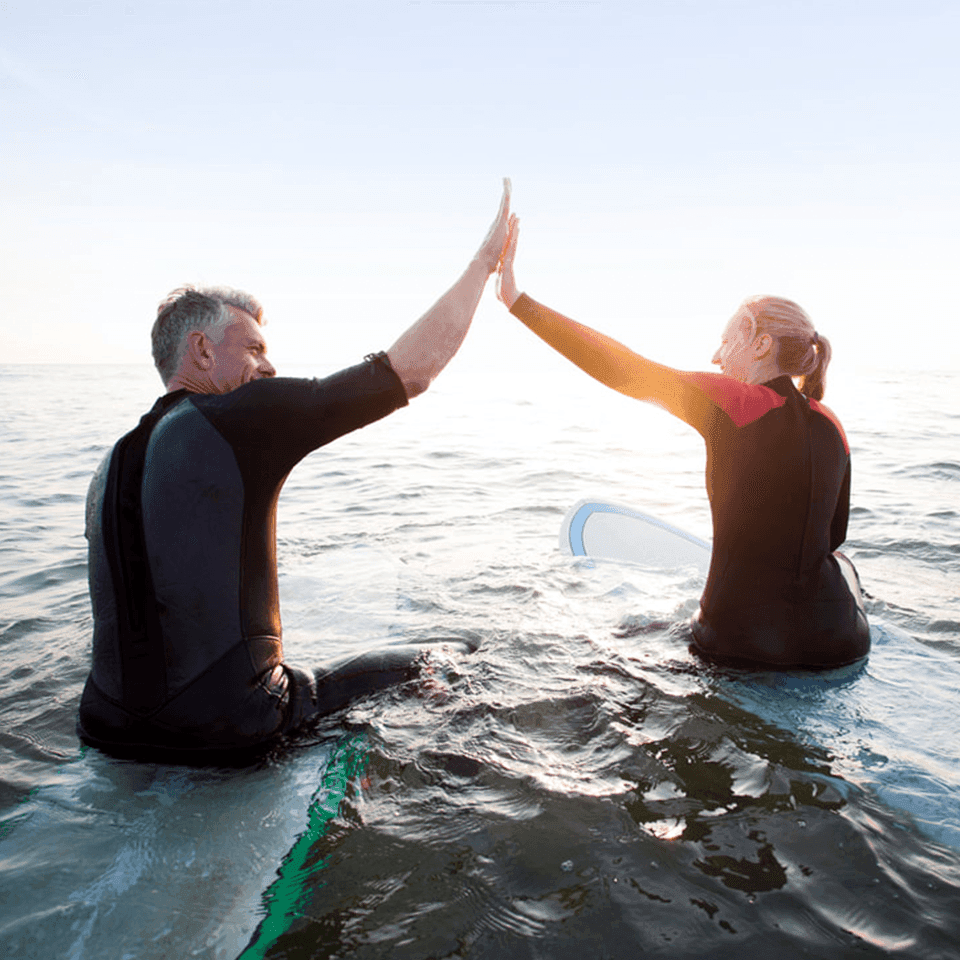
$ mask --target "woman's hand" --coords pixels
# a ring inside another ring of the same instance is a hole
[[[509,233],[499,263],[497,296],[510,310],[519,295],[514,274],[514,262],[517,248],[519,231],[519,222],[516,215],[511,215],[509,221]]]
[[[493,273],[502,257],[508,235],[511,186],[509,178],[503,178],[503,192],[500,206],[497,216],[474,259],[482,263],[487,268],[488,274]]]

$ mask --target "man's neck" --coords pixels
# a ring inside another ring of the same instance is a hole
[[[167,384],[167,394],[180,390],[186,390],[192,393],[217,393],[208,379],[200,372],[179,371],[171,377]]]

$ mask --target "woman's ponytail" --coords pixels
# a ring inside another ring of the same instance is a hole
[[[799,378],[799,389],[805,396],[820,401],[825,393],[826,373],[833,351],[828,340],[818,334],[811,319],[797,303],[783,298],[768,296],[757,296],[744,301],[740,309],[749,313],[751,321],[750,339],[763,334],[771,336],[777,347],[777,362],[782,373]]]

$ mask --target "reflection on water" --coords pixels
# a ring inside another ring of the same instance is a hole
[[[669,633],[644,638],[668,665],[662,688],[651,669],[624,662],[605,668],[588,642],[572,645],[579,655],[560,659],[549,642],[541,645],[545,667],[535,688],[511,671],[511,649],[519,639],[533,657],[532,638],[509,638],[453,680],[443,697],[398,704],[384,720],[366,717],[366,764],[348,789],[338,816],[312,844],[310,882],[273,939],[260,938],[245,956],[290,957],[580,956],[586,945],[594,956],[733,956],[736,950],[759,956],[885,956],[890,949],[912,957],[949,956],[960,934],[960,857],[923,841],[903,818],[834,773],[827,749],[806,744],[718,695],[693,672]],[[565,686],[566,696],[543,695]]]
[[[555,538],[564,509],[588,493],[639,506],[703,536],[709,534],[699,439],[658,412],[590,391],[557,391],[550,403],[443,387],[399,415],[319,452],[293,472],[280,501],[279,548],[287,656],[303,664],[361,642],[468,635],[482,642],[473,656],[433,655],[424,681],[359,703],[294,748],[248,771],[195,771],[111,762],[91,751],[80,757],[73,725],[91,640],[82,530],[86,481],[107,448],[152,402],[157,389],[151,371],[99,371],[97,398],[90,398],[88,370],[51,379],[37,368],[0,372],[5,457],[0,460],[0,641],[7,669],[0,676],[0,956],[45,958],[256,957],[864,957],[954,958],[960,941],[960,763],[950,745],[960,742],[960,613],[957,606],[956,418],[945,414],[957,380],[927,381],[927,407],[901,382],[865,382],[830,399],[845,419],[854,449],[854,512],[849,545],[869,595],[875,647],[865,667],[841,675],[746,674],[707,668],[689,655],[681,623],[695,609],[700,581],[560,557]],[[870,411],[890,409],[890,425]]]

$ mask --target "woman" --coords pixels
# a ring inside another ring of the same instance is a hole
[[[722,373],[686,373],[652,362],[606,336],[557,313],[518,292],[514,274],[519,222],[512,216],[510,237],[501,262],[498,296],[514,314],[538,336],[594,378],[625,395],[656,403],[697,429],[707,446],[706,481],[713,521],[714,539],[710,569],[698,612],[691,622],[696,650],[710,659],[756,666],[784,668],[832,668],[856,661],[868,654],[870,638],[853,564],[836,550],[845,538],[849,505],[850,457],[844,431],[834,414],[821,403],[831,348],[798,304],[776,297],[755,297],[744,302],[727,325],[713,360]]]

